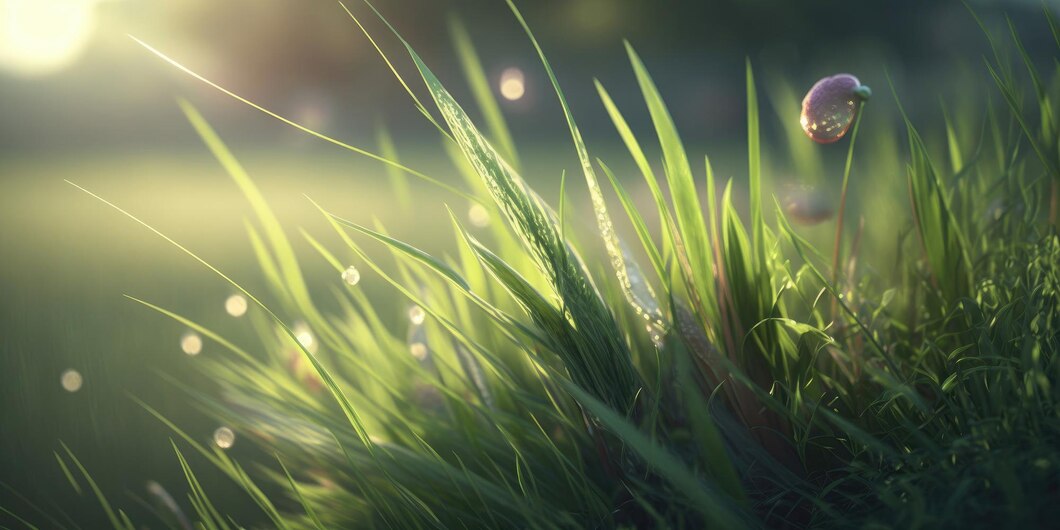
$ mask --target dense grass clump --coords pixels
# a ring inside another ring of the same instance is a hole
[[[588,236],[566,224],[572,207],[563,192],[555,208],[527,185],[516,149],[465,29],[454,23],[455,46],[487,127],[482,131],[414,50],[399,37],[431,98],[432,108],[394,71],[416,106],[436,129],[465,185],[453,186],[397,163],[392,146],[379,156],[308,130],[318,137],[384,162],[401,178],[410,175],[444,187],[494,220],[487,228],[472,230],[453,214],[451,252],[433,256],[376,227],[361,226],[339,216],[343,204],[330,198],[319,206],[341,247],[304,233],[320,256],[296,256],[280,224],[236,159],[192,106],[182,104],[191,123],[247,196],[258,219],[247,229],[271,292],[247,295],[259,343],[243,347],[180,315],[143,301],[230,351],[230,355],[195,360],[204,373],[223,384],[218,395],[189,389],[190,399],[277,458],[250,470],[160,417],[176,433],[174,447],[190,483],[189,517],[208,529],[234,526],[182,455],[192,447],[243,487],[272,524],[280,528],[417,527],[641,527],[724,528],[1045,526],[1055,519],[1060,489],[1060,242],[1056,232],[1060,153],[1060,66],[1041,73],[1023,51],[1017,32],[990,42],[996,51],[985,67],[997,90],[982,97],[988,111],[959,127],[947,120],[926,136],[906,119],[908,218],[888,218],[896,245],[884,256],[862,256],[859,231],[822,242],[792,225],[781,201],[765,197],[757,88],[750,62],[746,69],[748,112],[748,204],[735,205],[732,180],[716,183],[710,160],[693,163],[655,83],[631,45],[627,53],[653,125],[664,173],[657,175],[644,131],[633,131],[602,83],[598,93],[650,194],[652,208],[640,209],[607,164],[592,157],[542,49],[513,5],[555,89],[580,163],[610,271],[590,266]],[[358,287],[338,281],[350,265],[372,271],[418,308],[411,323],[386,322]],[[298,261],[322,258],[334,268],[334,294],[342,312],[327,314],[312,299]],[[821,167],[808,138],[792,137],[792,164]],[[843,212],[859,123],[853,123],[839,209]],[[115,527],[134,527],[97,492]],[[59,461],[84,475],[89,474],[66,452]],[[773,101],[790,100],[790,88],[778,84]],[[191,75],[297,128],[303,127]],[[871,119],[871,105],[859,105],[856,120]],[[863,265],[878,259],[887,273]]]

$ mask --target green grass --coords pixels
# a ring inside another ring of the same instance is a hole
[[[591,155],[545,52],[514,4],[509,2],[553,85],[589,195],[589,206],[573,201],[565,173],[557,200],[548,200],[530,187],[510,134],[464,26],[452,22],[455,48],[488,132],[482,130],[411,47],[393,32],[409,59],[398,63],[378,35],[370,38],[389,65],[416,68],[422,87],[397,77],[439,136],[464,184],[457,186],[398,162],[401,146],[381,129],[379,154],[316,133],[228,92],[152,48],[148,49],[194,77],[279,120],[392,168],[396,203],[409,203],[406,175],[438,188],[438,200],[452,207],[448,243],[432,255],[383,227],[349,221],[343,199],[332,195],[308,198],[333,231],[303,234],[315,253],[300,255],[262,193],[204,117],[185,101],[180,104],[191,125],[246,197],[253,216],[246,229],[267,287],[252,293],[196,253],[117,205],[106,203],[168,241],[248,297],[254,340],[244,345],[151,301],[133,300],[196,331],[228,354],[197,357],[194,366],[217,385],[207,390],[170,378],[190,401],[271,457],[242,464],[142,403],[172,434],[176,460],[189,485],[183,514],[202,528],[227,528],[256,522],[232,520],[184,455],[192,450],[236,484],[262,512],[259,520],[281,528],[560,527],[1024,527],[1052,522],[1060,479],[1060,363],[1060,241],[1056,233],[1059,67],[1047,75],[1034,67],[1013,27],[984,67],[997,89],[979,95],[990,111],[976,118],[917,125],[905,118],[906,155],[887,166],[856,164],[868,142],[851,146],[842,177],[881,187],[904,171],[908,209],[884,219],[863,217],[894,244],[862,246],[863,229],[823,232],[794,227],[767,191],[770,172],[789,165],[822,167],[820,157],[788,135],[789,163],[763,142],[754,67],[746,64],[748,175],[717,183],[710,160],[693,164],[658,87],[630,43],[627,56],[655,130],[633,131],[601,82],[596,83],[603,104],[649,192],[647,206],[637,204],[607,164]],[[425,314],[422,322],[387,319],[362,289],[339,281],[349,265],[368,271]],[[135,526],[69,449],[55,455],[76,489],[87,483],[114,527]],[[454,213],[476,204],[486,209],[490,226],[474,229]],[[583,230],[568,217],[590,207],[598,231]],[[794,96],[784,83],[771,83],[778,109]],[[306,275],[306,262],[334,271],[328,278]],[[888,123],[870,103],[859,120]],[[649,160],[662,156],[664,172],[658,176]],[[601,172],[618,199],[609,202]],[[323,303],[315,282],[331,288]],[[301,322],[315,340],[302,340]]]

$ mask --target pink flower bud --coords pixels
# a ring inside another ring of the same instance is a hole
[[[824,78],[815,83],[803,100],[800,121],[802,128],[811,139],[819,143],[834,143],[845,135],[856,117],[859,101],[867,99],[871,93],[867,86],[863,86],[855,76],[848,74],[839,74],[834,76]]]

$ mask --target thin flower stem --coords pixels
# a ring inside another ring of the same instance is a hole
[[[862,99],[858,105],[848,150],[842,182],[839,206],[837,214],[832,266],[833,273],[832,282],[838,292],[843,293],[838,284],[839,279],[842,236],[849,177],[851,171],[854,148],[860,127],[861,115],[866,100]],[[834,316],[837,303],[833,302],[832,307]]]

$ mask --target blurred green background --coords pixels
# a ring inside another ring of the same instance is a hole
[[[176,496],[183,496],[184,481],[166,438],[171,434],[130,399],[133,395],[157,408],[193,435],[207,440],[218,425],[189,406],[183,393],[158,376],[164,374],[209,391],[179,347],[183,327],[123,297],[129,294],[174,310],[253,347],[245,322],[224,313],[230,287],[156,236],[64,182],[67,178],[130,210],[257,292],[261,285],[243,223],[250,212],[238,190],[199,142],[174,103],[178,95],[194,102],[231,145],[295,239],[299,227],[326,237],[325,223],[302,194],[355,221],[381,220],[392,232],[431,251],[445,248],[450,240],[436,232],[448,204],[467,209],[461,199],[413,181],[414,209],[396,207],[384,166],[297,132],[201,84],[160,61],[127,37],[132,34],[233,91],[322,132],[374,151],[378,125],[388,126],[407,165],[458,184],[437,138],[349,17],[331,0],[0,0],[0,490],[0,506],[43,522],[37,508],[65,525],[94,528],[104,519],[93,498],[76,496],[51,455],[65,441],[99,481],[136,520],[147,520],[145,482],[156,480]],[[593,76],[605,83],[638,132],[649,126],[620,39],[630,38],[658,82],[691,151],[710,154],[720,177],[745,176],[743,60],[750,56],[759,77],[771,181],[809,180],[825,186],[836,177],[845,146],[823,146],[826,175],[794,175],[786,164],[782,127],[796,126],[797,115],[779,121],[766,95],[784,78],[801,93],[820,77],[847,70],[875,89],[858,164],[877,181],[854,181],[851,193],[875,198],[854,209],[869,217],[869,244],[886,249],[905,214],[900,139],[894,132],[895,110],[884,73],[888,71],[914,120],[939,126],[940,102],[971,114],[983,94],[984,37],[960,2],[943,0],[817,1],[538,0],[518,2],[550,56],[591,148],[640,190],[592,85]],[[446,15],[458,14],[468,27],[498,92],[506,69],[521,69],[525,83],[503,104],[523,156],[524,177],[546,197],[555,200],[560,171],[577,169],[562,115],[524,36],[502,0],[378,0],[377,5],[398,26],[460,100],[470,101],[447,34]],[[1052,44],[1037,0],[971,1],[992,28],[1012,17],[1033,57],[1047,62]],[[192,459],[215,499],[224,498],[243,524],[258,518],[232,484]],[[338,278],[303,244],[300,248],[309,281],[323,297]],[[366,272],[361,285],[397,319],[405,304]],[[356,0],[349,1],[387,50],[403,60],[396,43]],[[73,394],[62,389],[59,376],[69,368],[83,374],[83,387]],[[254,449],[237,441],[232,452],[252,458]],[[585,200],[577,179],[571,180],[574,200]],[[592,218],[584,214],[585,234],[592,234]]]

